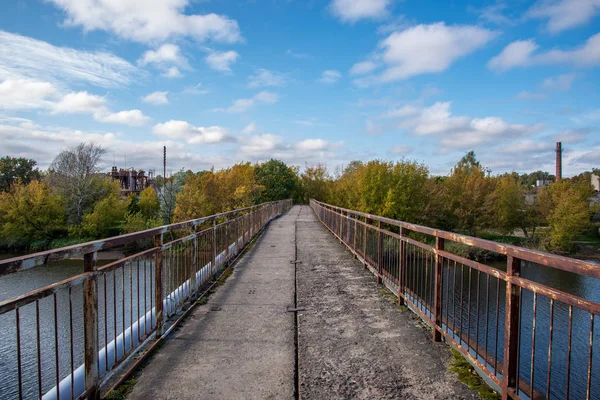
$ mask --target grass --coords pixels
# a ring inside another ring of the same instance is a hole
[[[495,400],[500,399],[499,394],[489,387],[477,373],[471,364],[456,350],[452,349],[453,357],[450,370],[456,373],[460,381],[469,387],[469,389],[477,391],[481,399],[488,400]]]

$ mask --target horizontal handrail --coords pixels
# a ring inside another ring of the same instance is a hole
[[[508,256],[512,256],[519,259],[595,278],[600,279],[600,266],[596,263],[580,260],[536,250],[501,243],[424,226],[361,212],[331,205],[314,200],[311,200],[320,206],[351,215],[362,217],[372,221],[376,221],[417,232],[473,247],[477,247],[489,251]]]

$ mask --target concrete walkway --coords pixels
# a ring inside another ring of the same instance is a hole
[[[464,399],[477,397],[448,372],[449,348],[442,344],[431,342],[431,335],[409,311],[402,311],[382,295],[374,277],[364,269],[326,229],[308,206],[296,206],[284,216],[272,222],[254,247],[235,266],[233,274],[205,305],[197,308],[180,328],[169,339],[139,376],[130,399],[294,399],[296,378],[300,386],[299,399]],[[298,306],[307,308],[298,314],[299,369],[296,371],[295,338],[296,325],[294,313],[286,312],[286,308],[293,305],[296,285]],[[299,263],[295,272],[296,250]]]
[[[294,398],[295,334],[294,313],[286,312],[286,307],[294,305],[294,265],[289,263],[295,258],[294,232],[295,228],[295,212],[290,212],[271,223],[254,247],[238,261],[231,276],[210,298],[207,304],[196,308],[182,326],[167,341],[140,374],[129,398],[142,400],[159,399],[290,399]]]

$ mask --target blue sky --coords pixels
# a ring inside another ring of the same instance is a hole
[[[332,171],[354,159],[415,160],[427,164],[433,174],[445,174],[466,151],[475,150],[482,162],[494,172],[553,170],[555,141],[563,141],[565,175],[571,175],[600,165],[600,73],[600,0],[475,1],[313,0],[17,0],[2,2],[0,18],[0,154],[33,158],[46,168],[61,149],[82,141],[95,142],[107,148],[104,164],[159,170],[163,144],[168,147],[169,170],[220,168],[239,162],[277,158],[299,166],[324,163]]]

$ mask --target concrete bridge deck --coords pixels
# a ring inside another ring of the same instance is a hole
[[[346,251],[318,220],[308,206],[295,206],[286,215],[272,222],[255,245],[235,266],[233,274],[205,305],[197,307],[138,376],[137,383],[129,397],[133,399],[359,399],[458,399],[477,398],[448,370],[449,348],[441,343],[432,343],[430,334],[410,312],[400,310],[380,293],[382,288],[370,273]],[[295,305],[306,308],[296,314],[285,309]]]

